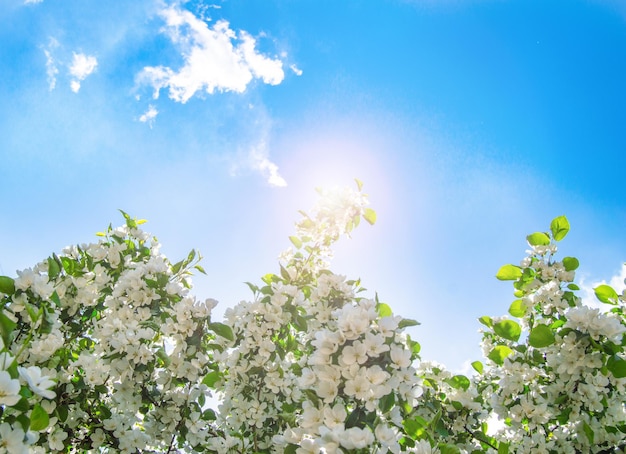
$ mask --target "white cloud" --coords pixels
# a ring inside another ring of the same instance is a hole
[[[36,4],[41,3],[44,1],[42,0],[24,0],[24,4],[26,5],[31,4]]]
[[[147,111],[139,117],[139,121],[144,123],[148,123],[149,125],[151,129],[158,113],[158,111],[153,105],[149,105],[149,107]]]
[[[302,70],[298,68],[295,64],[291,64],[293,65],[290,65],[290,69],[298,76],[301,76],[303,72]]]
[[[280,175],[278,166],[269,159],[269,149],[267,140],[270,128],[269,123],[260,121],[255,132],[254,131],[248,139],[246,145],[241,146],[238,153],[234,156],[230,158],[232,162],[230,170],[231,175],[236,176],[240,170],[251,170],[262,175],[268,184],[275,187],[283,187],[287,186],[286,180]]]
[[[46,73],[50,91],[54,90],[56,86],[56,76],[59,72],[59,71],[56,65],[56,62],[53,56],[53,50],[59,47],[58,41],[54,38],[50,38],[48,47],[43,49],[46,57]]]
[[[70,84],[72,91],[76,93],[80,90],[81,83],[84,79],[95,71],[98,63],[96,58],[82,53],[73,53],[73,58],[71,66],[69,68],[70,74],[73,78]]]
[[[626,263],[624,263],[617,274],[611,277],[608,282],[605,280],[595,281],[588,284],[582,279],[580,280],[579,285],[581,289],[581,296],[583,304],[595,308],[599,308],[603,311],[607,311],[611,309],[610,305],[600,302],[595,295],[594,289],[600,285],[607,284],[613,288],[619,295],[626,290]]]
[[[241,31],[237,34],[229,28],[229,23],[222,20],[217,22],[211,27],[188,11],[172,6],[162,10],[161,14],[165,20],[166,24],[164,31],[179,49],[184,60],[183,66],[177,70],[164,66],[154,66],[146,67],[137,75],[137,82],[153,86],[154,98],[158,98],[161,89],[168,88],[170,98],[175,101],[185,103],[199,91],[203,90],[210,94],[219,91],[243,92],[254,77],[260,79],[265,83],[273,85],[280,84],[284,78],[282,60],[269,58],[257,52],[255,39],[245,31]]]
[[[249,164],[253,170],[260,172],[265,177],[268,184],[277,187],[283,187],[287,186],[287,183],[279,173],[277,165],[269,160],[267,148],[265,142],[260,142],[259,144],[251,148],[249,154]]]

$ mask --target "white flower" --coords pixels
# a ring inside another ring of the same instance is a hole
[[[300,424],[303,428],[308,429],[317,430],[319,426],[323,423],[323,416],[321,412],[309,402],[306,400],[303,404],[303,411],[301,419]]]
[[[35,279],[36,275],[30,267],[26,269],[21,271],[17,271],[18,277],[14,281],[15,288],[21,290],[25,291],[34,284]]]
[[[415,447],[409,451],[418,454],[431,454],[439,452],[436,448],[434,451],[430,444],[427,440],[419,440],[418,442],[417,440]]]
[[[347,416],[346,410],[344,406],[340,404],[336,404],[331,408],[327,406],[323,408],[324,421],[324,425],[329,428],[332,429],[339,427],[343,428],[343,425]]]
[[[28,449],[24,442],[25,434],[21,427],[12,428],[8,423],[2,423],[0,426],[0,453],[17,454],[28,454]]]
[[[389,427],[387,424],[381,424],[376,425],[375,431],[375,435],[377,439],[383,446],[388,448],[392,453],[396,454],[400,452],[400,447],[398,441],[398,432],[396,428]]]
[[[4,405],[11,406],[16,404],[21,398],[19,392],[21,387],[18,379],[12,379],[9,373],[5,371],[0,371],[0,405]]]
[[[408,368],[411,364],[411,351],[404,348],[400,345],[395,344],[391,346],[390,353],[391,359],[395,366],[399,368]]]
[[[368,359],[367,352],[368,354],[365,344],[361,342],[355,341],[353,345],[349,345],[344,347],[339,360],[340,364],[348,366],[352,365],[356,363],[360,364],[364,364]]]
[[[316,444],[314,439],[309,438],[303,438],[300,443],[300,447],[296,448],[296,454],[319,454],[319,448]]]
[[[59,451],[63,450],[64,446],[63,441],[68,437],[67,433],[59,429],[58,429],[48,436],[48,442],[50,449],[55,451]]]
[[[348,449],[362,449],[367,447],[371,445],[375,441],[373,433],[369,429],[365,428],[352,427],[344,431],[344,436],[341,441],[342,446]]]
[[[377,315],[366,308],[359,306],[354,306],[350,304],[345,304],[343,308],[335,312],[337,319],[337,327],[346,339],[353,340],[358,338],[362,334],[368,331],[372,317]]]
[[[56,397],[56,393],[49,389],[56,384],[49,376],[45,375],[42,376],[42,370],[37,366],[32,366],[27,368],[17,367],[21,378],[27,382],[30,389],[35,393],[47,399],[52,399]]]
[[[370,396],[372,391],[370,382],[366,376],[363,374],[355,377],[354,379],[350,379],[345,382],[345,386],[344,391],[348,396],[353,396],[358,399],[365,400]]]
[[[626,327],[622,325],[619,319],[611,314],[600,313],[599,309],[582,306],[572,308],[566,313],[567,321],[565,326],[585,332],[588,332],[596,341],[600,335],[604,335],[615,343],[621,342],[622,336],[626,331]]]
[[[384,317],[378,320],[378,327],[381,333],[385,337],[392,337],[395,335],[395,331],[398,327],[398,325],[402,318],[398,316],[387,316],[389,317]]]
[[[363,343],[367,352],[368,356],[372,357],[376,357],[380,355],[380,354],[389,350],[389,346],[385,344],[385,337],[381,334],[374,334],[368,332],[365,336]]]
[[[15,359],[9,352],[1,352],[0,355],[0,370],[7,370],[11,365]],[[1,343],[1,339],[0,337],[0,341]]]
[[[335,333],[328,330],[324,330],[315,333],[315,339],[310,343],[317,348],[317,350],[320,354],[329,356],[336,352],[338,349],[339,342],[341,341],[339,333]]]

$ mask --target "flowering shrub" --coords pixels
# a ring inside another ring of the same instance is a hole
[[[201,271],[193,252],[183,261],[172,265],[159,251],[159,243],[137,227],[139,223],[125,214],[126,225],[116,229],[109,228],[98,243],[71,247],[32,268],[19,272],[16,279],[0,278],[2,296],[0,356],[0,452],[27,452],[29,444],[34,452],[105,450],[124,452],[163,452],[194,443],[194,430],[198,420],[207,421],[215,416],[203,409],[209,390],[200,382],[214,367],[209,346],[222,326],[211,322],[209,314],[216,301],[199,302],[189,295],[191,266]]]
[[[556,243],[566,235],[570,227],[565,216],[552,220],[550,233],[537,232],[526,237],[531,248],[520,266],[506,265],[496,274],[499,279],[514,281],[516,300],[510,305],[509,314],[516,319],[483,317],[479,320],[489,329],[484,332],[482,347],[492,366],[476,379],[482,392],[484,408],[497,414],[505,423],[494,437],[515,446],[516,452],[611,452],[626,449],[626,378],[624,306],[626,294],[619,295],[610,286],[602,285],[595,289],[597,298],[611,308],[606,312],[584,306],[575,292],[580,289],[573,282],[578,260],[572,257],[556,260]]]
[[[140,229],[140,222],[123,213],[126,225],[101,233],[98,243],[70,247],[12,278],[0,276],[0,453],[43,452],[355,453],[608,452],[626,448],[626,378],[624,298],[607,285],[598,286],[595,294],[609,309],[605,311],[582,306],[573,280],[578,261],[571,256],[556,261],[556,243],[566,235],[570,225],[564,217],[555,218],[549,232],[537,232],[527,237],[531,250],[519,266],[505,264],[496,277],[514,282],[515,298],[506,317],[482,317],[485,364],[476,360],[474,377],[451,373],[441,365],[419,360],[420,345],[403,331],[418,322],[395,315],[389,306],[368,295],[360,283],[329,271],[333,243],[353,230],[363,218],[372,225],[376,219],[357,180],[358,190],[322,191],[319,205],[297,223],[291,247],[280,256],[278,274],[266,274],[259,284],[248,283],[254,298],[226,310],[222,323],[210,319],[214,300],[199,301],[190,295],[192,270],[204,272],[194,251],[174,265],[160,253],[158,241]]]

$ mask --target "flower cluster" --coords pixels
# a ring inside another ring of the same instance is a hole
[[[265,275],[263,287],[248,284],[255,294],[255,301],[242,303],[226,311],[226,323],[235,335],[231,342],[223,338],[224,351],[214,356],[223,365],[216,386],[222,397],[218,423],[226,431],[222,437],[214,437],[211,447],[216,453],[228,448],[235,452],[338,452],[360,450],[367,452],[374,450],[397,452],[416,446],[416,440],[404,436],[403,417],[418,405],[421,388],[413,363],[418,357],[419,345],[401,331],[417,322],[395,316],[386,304],[358,296],[363,290],[357,281],[349,280],[326,269],[332,243],[343,234],[348,234],[361,217],[373,224],[376,217],[365,205],[367,200],[359,190],[328,193],[310,215],[303,213],[304,219],[296,225],[297,233],[290,238],[294,247],[281,255],[281,275]]]
[[[215,336],[211,331],[210,314],[215,301],[199,302],[189,295],[189,270],[195,259],[194,251],[182,262],[171,264],[159,251],[159,243],[138,228],[138,222],[125,215],[127,224],[117,229],[109,228],[98,243],[71,247],[32,268],[19,272],[17,279],[2,278],[0,365],[1,445],[9,452],[39,452],[102,450],[133,453],[147,448],[164,452],[173,447],[195,446],[203,437],[192,430],[195,412],[209,420],[211,415],[202,412],[209,393],[201,381],[214,365],[206,346]]]
[[[412,362],[418,357],[408,337],[402,333],[402,327],[412,325],[412,321],[384,314],[387,307],[368,299],[357,299],[333,311],[328,324],[315,332],[313,339],[308,342],[306,351],[311,352],[300,360],[298,384],[305,397],[296,425],[276,441],[299,446],[297,453],[322,452],[340,452],[339,450],[365,449],[370,453],[376,446],[383,451],[400,452],[403,429],[404,406],[412,409],[417,406],[422,390]]]
[[[501,268],[498,278],[514,280],[516,299],[508,311],[519,323],[512,319],[483,317],[481,321],[490,329],[484,332],[483,348],[493,366],[476,380],[483,390],[484,408],[493,412],[504,422],[494,438],[515,446],[515,452],[599,452],[626,447],[626,359],[626,325],[623,312],[624,298],[605,286],[595,290],[600,300],[614,307],[610,310],[602,311],[584,306],[574,292],[579,289],[573,282],[578,260],[572,257],[556,260],[557,242],[563,238],[570,228],[566,218],[560,217],[552,221],[550,233],[538,232],[528,236],[529,254],[519,266],[507,265]]]
[[[126,223],[121,228],[108,228],[97,243],[70,247],[12,278],[0,275],[0,453],[54,452],[167,453],[174,452],[312,454],[416,453],[420,454],[610,452],[626,449],[626,296],[603,284],[594,291],[607,310],[583,306],[573,282],[579,261],[571,256],[556,260],[557,244],[570,230],[566,217],[553,219],[549,232],[537,232],[526,237],[531,249],[520,265],[504,265],[496,278],[513,281],[516,298],[505,317],[482,317],[485,364],[475,360],[473,377],[450,373],[440,364],[419,361],[420,346],[404,330],[418,322],[394,315],[388,304],[365,296],[361,283],[328,270],[334,242],[365,220],[371,224],[377,219],[357,181],[358,190],[324,191],[317,207],[297,223],[291,247],[281,255],[278,274],[266,274],[259,285],[248,283],[254,298],[226,310],[223,323],[210,320],[215,300],[198,301],[190,294],[192,269],[203,273],[196,251],[174,264],[161,254],[158,241],[139,228],[140,222],[123,213]]]

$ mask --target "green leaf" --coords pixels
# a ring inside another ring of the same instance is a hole
[[[50,280],[55,279],[59,274],[61,270],[61,269],[58,262],[56,261],[54,257],[49,257],[47,260],[48,265],[48,269],[47,273]]]
[[[264,282],[269,285],[270,285],[275,282],[280,282],[281,280],[282,279],[278,276],[272,273],[268,273],[262,277],[263,282]]]
[[[479,322],[488,327],[491,328],[493,327],[493,322],[491,317],[487,316],[483,316],[478,319],[479,321]]]
[[[11,335],[17,325],[15,322],[8,317],[2,312],[0,306],[0,334],[2,337],[5,346],[9,346],[11,343]]]
[[[566,236],[570,229],[570,225],[569,222],[565,216],[560,216],[552,220],[550,227],[553,237],[555,241],[560,241]]]
[[[392,391],[391,393],[387,395],[382,397],[379,401],[379,408],[380,410],[383,414],[389,412],[393,407],[395,403],[395,395]]]
[[[520,267],[511,264],[507,264],[502,266],[496,274],[496,278],[500,280],[516,280],[522,276],[522,271]]]
[[[229,326],[222,323],[217,322],[213,322],[208,324],[208,328],[220,336],[226,338],[227,340],[234,341],[234,335],[232,330]]]
[[[299,314],[292,318],[292,323],[294,327],[297,331],[304,332],[306,332],[308,327],[307,322],[307,321],[303,316]]]
[[[378,313],[381,318],[388,317],[392,316],[393,314],[391,307],[385,303],[378,303],[376,307]]]
[[[508,454],[509,452],[509,443],[501,442],[498,445],[498,449],[497,453],[500,454]]]
[[[211,371],[203,378],[202,383],[204,384],[210,388],[214,388],[215,383],[221,378],[221,374],[217,371]]]
[[[514,301],[510,304],[509,310],[509,314],[510,314],[515,317],[522,318],[526,313],[526,309],[527,309],[525,304],[522,299],[518,299]]]
[[[406,341],[408,346],[411,351],[414,358],[418,355],[421,350],[421,345],[416,341],[412,340],[410,336],[408,334],[406,337]]]
[[[401,329],[412,326],[416,326],[421,324],[420,323],[412,319],[407,319],[403,318],[398,324],[398,328]]]
[[[286,281],[290,281],[290,276],[288,272],[283,266],[281,263],[280,268],[281,277]]]
[[[484,369],[484,368],[483,364],[479,361],[475,361],[471,363],[471,364],[474,369],[475,370],[480,374],[482,374]]]
[[[506,357],[513,353],[512,349],[506,346],[501,345],[497,346],[489,353],[488,358],[495,362],[496,364],[501,365],[503,364]]]
[[[597,298],[602,302],[607,304],[616,305],[618,301],[618,295],[614,289],[611,286],[603,284],[595,288],[594,291]]]
[[[515,296],[519,297],[525,294],[524,290],[528,287],[528,285],[534,282],[536,276],[536,272],[531,268],[524,268],[521,276],[518,280],[513,283],[514,288],[521,292],[515,294]]]
[[[201,265],[197,264],[193,267],[201,273],[205,275],[207,275],[206,271],[204,269]]]
[[[69,410],[67,406],[57,406],[55,410],[56,413],[58,417],[61,422],[65,422],[66,421],[69,414]]]
[[[61,261],[64,269],[67,274],[71,276],[78,276],[80,273],[79,266],[78,262],[68,257],[61,257]]]
[[[18,411],[24,413],[28,412],[29,408],[30,408],[27,397],[22,397],[16,404],[11,407]],[[25,387],[21,387],[23,388],[20,391],[20,395],[23,395],[23,390],[28,391],[29,397],[33,396],[32,395],[29,390],[25,389]]]
[[[495,333],[500,336],[506,339],[516,342],[519,338],[521,334],[521,326],[516,322],[512,320],[502,320],[494,324],[493,328]]]
[[[14,279],[11,278],[7,276],[0,276],[0,293],[3,293],[8,295],[12,295],[15,291]]]
[[[126,221],[126,225],[131,229],[137,228],[137,224],[136,220],[132,219],[127,213],[122,210],[119,210],[122,214],[124,217]]]
[[[30,420],[30,430],[37,432],[44,429],[48,426],[49,422],[49,417],[47,413],[40,404],[35,404],[31,413]]]
[[[357,185],[359,191],[361,191],[363,186],[363,182],[357,178],[355,178],[355,181]]]
[[[296,236],[289,236],[289,239],[296,248],[299,249],[302,247],[302,242],[300,238]]]
[[[592,444],[593,446],[594,440],[594,435],[595,435],[593,430],[584,420],[583,423],[583,430],[588,439],[591,445]]]
[[[622,378],[626,377],[626,361],[619,356],[614,355],[609,358],[607,362],[607,367],[610,372],[617,378]]]
[[[202,414],[202,415],[201,419],[207,421],[212,421],[216,420],[217,416],[214,410],[210,408],[207,408]]]
[[[350,414],[346,419],[345,423],[345,427],[348,428],[355,427],[359,427],[362,423],[363,418],[366,416],[365,410],[361,407],[356,407]]]
[[[417,415],[410,419],[406,418],[403,422],[403,426],[406,434],[410,437],[414,439],[418,439],[423,434],[425,430],[428,426],[428,422],[423,418]]]
[[[470,381],[466,376],[462,375],[456,375],[450,378],[443,380],[451,386],[456,389],[461,389],[466,390],[468,389],[470,385]]]
[[[37,309],[36,307],[35,307],[27,301],[24,301],[24,306],[33,324],[39,319],[40,313]]]
[[[184,265],[184,261],[180,261],[171,266],[171,271],[173,275],[178,274],[181,269]]]
[[[573,257],[564,257],[562,261],[564,267],[566,271],[571,271],[576,270],[579,266],[579,261],[577,258]]]
[[[166,367],[170,365],[171,361],[163,346],[156,351],[156,355],[162,364]]]
[[[460,449],[456,446],[448,444],[440,444],[438,447],[438,452],[441,454],[460,454]]]
[[[550,327],[543,325],[538,325],[532,329],[529,336],[528,341],[531,346],[537,348],[542,348],[551,345],[555,342],[555,337]]]
[[[376,213],[373,209],[369,208],[366,208],[364,212],[363,217],[370,225],[374,225],[376,221],[377,217]]]
[[[549,245],[550,243],[550,239],[548,235],[542,232],[536,232],[527,236],[526,238],[528,242],[531,246],[542,246]]]

